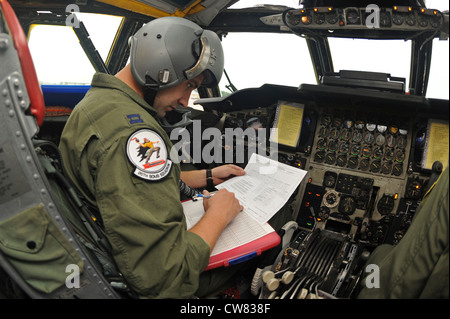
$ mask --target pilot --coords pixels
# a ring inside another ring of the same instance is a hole
[[[223,165],[210,170],[182,171],[171,153],[172,143],[158,120],[179,106],[186,107],[192,91],[202,85],[209,87],[217,86],[222,74],[224,63],[223,50],[218,36],[212,31],[204,30],[191,21],[176,17],[166,17],[153,20],[141,28],[129,41],[131,48],[130,63],[115,76],[98,73],[94,75],[91,88],[84,98],[74,109],[62,133],[60,147],[66,172],[82,196],[99,210],[106,235],[112,247],[112,254],[127,283],[140,298],[184,298],[204,295],[206,291],[198,291],[201,274],[208,263],[210,254],[220,234],[228,223],[243,209],[232,192],[221,190],[204,202],[206,214],[194,227],[187,231],[180,199],[179,178],[193,188],[206,187],[208,177],[216,185],[233,176],[246,174],[243,169],[234,165]],[[142,161],[142,148],[136,141],[159,141],[156,157],[147,152],[146,161]],[[211,274],[204,274],[202,286],[211,292],[215,286]]]
[[[409,299],[416,298],[435,299],[439,298],[448,299],[449,295],[449,170],[448,166],[439,178],[439,179],[425,195],[415,214],[414,218],[407,232],[396,247],[387,244],[376,247],[365,266],[374,265],[377,273],[368,272],[366,276],[362,281],[362,290],[357,297],[362,299],[375,298],[390,299],[394,298]]]

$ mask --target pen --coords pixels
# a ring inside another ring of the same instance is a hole
[[[200,194],[196,194],[195,197],[208,198],[209,198],[213,195],[205,195],[198,193]]]

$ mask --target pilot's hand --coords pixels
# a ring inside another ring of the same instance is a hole
[[[243,205],[240,205],[239,200],[235,198],[235,194],[225,189],[221,189],[208,199],[204,199],[204,206],[206,214],[215,214],[214,217],[224,221],[227,224],[233,220],[243,209]],[[209,191],[203,191],[203,195],[210,195]]]
[[[223,182],[232,177],[237,176],[241,176],[245,174],[245,170],[242,168],[238,166],[231,164],[227,165],[223,165],[223,166],[216,167],[211,171],[213,179],[214,185],[217,185]]]

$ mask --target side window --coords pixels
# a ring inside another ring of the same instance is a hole
[[[29,46],[40,84],[65,85],[74,84],[81,85],[90,84],[93,75],[95,71],[85,53],[80,45],[79,40],[72,28],[68,26],[48,25],[32,25],[30,29],[29,38]],[[104,15],[80,13],[77,16],[79,20],[83,21],[93,43],[103,60],[105,61],[108,55],[109,51],[121,22],[122,18]]]

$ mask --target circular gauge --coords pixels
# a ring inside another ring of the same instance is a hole
[[[383,125],[377,125],[377,130],[379,133],[383,133],[386,132],[387,128],[387,126]]]
[[[405,153],[404,151],[399,149],[395,153],[395,161],[399,163],[402,163],[404,161],[405,157]]]
[[[317,148],[320,150],[322,150],[326,148],[327,146],[327,142],[325,138],[321,139],[317,142]]]
[[[381,172],[386,175],[391,173],[392,168],[392,164],[389,162],[383,162],[381,166]]]
[[[338,209],[339,211],[340,212],[347,215],[351,215],[355,212],[356,208],[356,203],[355,199],[351,196],[343,196],[340,201]]]
[[[395,136],[394,136],[390,134],[386,136],[386,142],[387,146],[392,147],[394,147],[396,144],[396,140]]]
[[[326,18],[327,23],[332,24],[333,24],[337,23],[338,19],[338,16],[336,12],[334,11],[327,13]]]
[[[314,156],[314,161],[320,163],[322,163],[324,161],[325,157],[325,152],[323,151],[318,151],[320,152],[316,152]]]
[[[387,215],[391,213],[394,208],[394,203],[395,205],[394,198],[391,196],[387,195],[383,195],[381,199],[378,202],[377,206],[378,212],[382,215]]]
[[[406,148],[407,142],[406,138],[403,136],[399,136],[399,138],[397,140],[397,146],[400,148]]]
[[[430,23],[433,28],[439,28],[441,21],[441,17],[437,16],[433,16],[435,17],[431,17],[431,19]]]
[[[340,128],[343,124],[343,120],[339,117],[335,117],[333,123],[333,124],[336,128]]]
[[[402,174],[403,170],[403,166],[400,164],[395,164],[393,167],[392,174],[396,176],[400,176]]]
[[[343,129],[341,133],[341,134],[340,138],[345,141],[346,141],[350,140],[351,136],[351,132],[349,130],[345,129]]]
[[[389,161],[393,160],[394,156],[394,149],[392,148],[386,148],[385,154],[384,157],[385,160]]]
[[[368,169],[370,165],[370,162],[367,158],[360,161],[360,169],[364,171],[368,170]]]
[[[364,122],[359,120],[360,121],[356,121],[355,124],[355,128],[361,130],[364,128],[365,124]]]
[[[398,13],[394,13],[392,19],[393,23],[397,25],[402,25],[404,20],[402,15]]]
[[[321,120],[321,124],[324,126],[328,126],[331,122],[332,120],[330,115],[323,115],[322,119]]]
[[[405,193],[405,197],[412,199],[419,199],[422,191],[422,185],[419,181],[415,180],[408,185],[406,195]]]
[[[294,12],[288,12],[287,17],[288,18],[288,22],[292,25],[294,25],[294,26],[299,24],[300,22],[300,16],[298,14],[294,14]]]
[[[354,156],[348,159],[348,163],[347,163],[349,168],[354,169],[356,169],[358,165],[358,157]]]
[[[328,134],[330,138],[334,139],[338,139],[340,134],[339,130],[336,128],[334,127],[330,129]]]
[[[336,160],[337,165],[341,167],[344,167],[347,163],[347,156],[345,155],[339,155]]]
[[[347,13],[346,17],[347,19],[347,24],[360,24],[360,16],[358,12],[354,10],[349,10]]]
[[[354,131],[352,137],[352,141],[356,143],[358,143],[362,141],[363,135],[358,131]]]
[[[376,124],[371,123],[367,123],[366,125],[366,129],[370,132],[373,132],[376,128]]]
[[[353,121],[351,120],[345,120],[344,123],[345,128],[350,129],[351,129],[353,125]]]
[[[384,145],[384,144],[386,140],[386,138],[381,134],[377,134],[376,138],[375,139],[375,143],[380,146]]]
[[[378,173],[380,171],[381,167],[381,161],[379,160],[374,160],[370,165],[370,171],[374,173]]]
[[[391,25],[391,17],[389,12],[383,11],[380,14],[380,25],[383,27],[387,27]]]
[[[399,134],[405,136],[407,135],[408,131],[405,129],[399,129]]]
[[[362,151],[362,156],[367,158],[371,156],[372,152],[372,147],[369,145],[365,145]]]
[[[340,144],[339,148],[339,152],[345,154],[347,154],[349,151],[350,146],[349,145],[347,142],[344,142]]]
[[[319,215],[318,213],[319,218],[325,219],[329,219],[328,218],[330,214],[330,208],[329,208],[325,206],[321,206],[320,208]]]
[[[383,155],[383,148],[381,147],[376,147],[374,150],[372,155],[374,159],[381,159]]]
[[[336,140],[330,140],[328,143],[328,150],[332,152],[336,151],[338,147],[338,144]]]
[[[396,135],[397,134],[399,129],[398,128],[396,125],[390,125],[388,128],[388,132],[394,135]]]
[[[325,187],[334,188],[336,181],[336,175],[334,173],[326,172],[324,176],[323,183],[323,184]]]
[[[330,165],[335,163],[336,159],[336,154],[334,153],[327,153],[325,157],[325,162],[326,164],[330,164]]]
[[[428,24],[428,18],[425,16],[420,15],[418,21],[419,19],[419,25],[422,27],[426,27]]]
[[[312,19],[311,15],[307,14],[302,16],[301,17],[301,21],[304,25],[308,25],[311,24],[312,20]]]
[[[339,201],[339,197],[338,193],[334,190],[330,190],[324,195],[323,199],[323,203],[326,207],[331,208],[335,207],[338,205]]]
[[[319,25],[324,23],[325,21],[325,17],[324,13],[316,13],[314,17],[314,20],[316,24],[320,24]]]
[[[372,144],[372,143],[374,140],[375,139],[373,134],[370,132],[366,132],[364,135],[364,142],[367,144]]]
[[[416,21],[416,18],[414,13],[412,13],[407,15],[405,20],[408,25],[411,26],[415,25]]]
[[[353,144],[350,149],[350,152],[351,154],[356,156],[360,154],[361,150],[361,146],[358,144]]]

